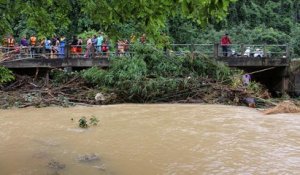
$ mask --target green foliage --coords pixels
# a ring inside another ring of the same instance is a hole
[[[93,68],[90,68],[86,70],[82,71],[80,75],[88,82],[94,84],[101,84],[102,81],[103,83],[104,78],[106,74],[106,73],[107,72],[102,69],[100,69],[96,67],[91,67]]]
[[[2,66],[0,66],[0,85],[13,81],[15,78],[12,71]]]
[[[91,126],[97,126],[99,122],[99,121],[96,117],[92,115],[90,119],[89,119],[90,121],[88,125],[88,121],[85,116],[83,116],[79,119],[78,123],[79,121],[79,127],[82,128],[88,128],[90,123]],[[70,119],[73,121],[73,118]]]
[[[90,125],[97,126],[99,122],[99,121],[95,116],[91,116],[90,121]]]
[[[79,35],[78,34],[79,39],[80,37],[84,40],[87,40],[89,38],[94,36],[94,35],[98,36],[98,32],[94,30],[88,30],[90,31],[85,31]]]
[[[55,84],[60,85],[58,84],[63,84],[65,83],[78,74],[77,72],[69,72],[59,69],[54,69],[52,70],[51,70],[50,74],[51,78]]]
[[[86,117],[81,117],[78,122],[79,122],[79,127],[82,128],[88,128],[88,123],[87,125],[88,121],[87,122]]]
[[[246,88],[251,91],[256,92],[256,94],[260,94],[263,92],[261,92],[263,88],[261,84],[253,81],[251,81],[249,86]]]
[[[219,20],[225,17],[229,4],[236,0],[224,0],[220,1],[210,0],[167,0],[155,1],[135,0],[125,1],[113,0],[109,1],[103,0],[72,0],[68,1],[52,0],[28,1],[18,0],[10,1],[0,0],[1,23],[0,28],[0,33],[13,32],[17,35],[21,33],[23,34],[29,31],[37,32],[37,36],[50,36],[54,34],[64,34],[69,36],[93,29],[97,30],[102,30],[113,36],[116,35],[120,36],[127,31],[132,31],[132,26],[140,32],[147,32],[150,36],[155,37],[159,36],[160,30],[164,28],[166,20],[170,17],[180,13],[181,16],[194,21],[200,24],[206,24],[212,18]],[[130,24],[126,30],[118,30],[122,25]]]
[[[85,70],[81,74],[86,81],[96,85],[103,89],[107,89],[117,93],[118,96],[122,96],[126,100],[134,102],[149,102],[156,98],[159,98],[169,93],[175,93],[178,91],[185,90],[189,87],[196,87],[200,85],[199,80],[204,77],[212,78],[221,81],[227,80],[229,84],[231,80],[230,78],[234,73],[229,68],[224,65],[206,57],[197,57],[193,59],[188,56],[167,56],[152,45],[143,45],[135,44],[132,48],[135,53],[134,57],[128,58],[130,57],[113,58],[110,69],[106,70],[99,69],[95,67]]]

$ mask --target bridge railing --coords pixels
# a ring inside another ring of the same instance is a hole
[[[108,52],[103,52],[100,47],[88,47],[85,45],[80,45],[71,46],[73,45],[59,46],[51,46],[50,50],[40,46],[31,47],[31,46],[26,47],[22,46],[8,47],[1,47],[0,45],[0,49],[2,56],[2,60],[7,60],[33,58],[59,59],[70,58],[107,58],[113,56],[133,55],[135,54],[132,50],[132,44],[124,44],[121,48],[119,45],[111,46],[110,44]],[[241,44],[230,44],[227,52],[223,52],[221,44],[170,44],[158,51],[164,52],[167,55],[171,55],[180,56],[188,54],[195,55],[206,55],[210,57],[220,58],[225,56],[228,57],[247,57],[282,58],[289,58],[289,50],[288,45],[263,45]]]
[[[264,45],[244,44],[232,44],[228,45],[228,49],[227,52],[223,51],[222,46],[218,44],[216,44],[215,48],[218,48],[217,53],[216,51],[215,57],[245,57],[256,58],[254,57],[263,58],[273,58],[271,59],[280,58],[289,58],[290,54],[289,53],[289,49],[288,45]]]

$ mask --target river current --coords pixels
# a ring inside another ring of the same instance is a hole
[[[241,174],[245,175],[274,174],[300,174],[300,114],[290,114],[262,115],[260,111],[244,107],[216,105],[184,104],[158,104],[148,105],[127,104],[119,105],[87,107],[81,106],[69,108],[53,107],[0,110],[0,175],[119,175],[204,175],[208,174],[225,175]],[[99,119],[98,125],[83,129],[78,128],[78,120],[83,116],[89,117],[94,116]]]

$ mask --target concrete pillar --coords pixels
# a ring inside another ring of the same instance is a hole
[[[284,94],[288,93],[289,89],[289,84],[290,80],[289,73],[289,69],[287,66],[283,71],[282,75],[282,79],[281,84],[282,82],[281,86],[281,90],[282,94]]]
[[[48,88],[49,85],[49,74],[50,70],[48,68],[46,71],[45,80],[46,82],[45,83]]]
[[[241,48],[240,53],[241,51],[241,56],[243,56],[245,52],[245,45],[243,44],[241,44]]]

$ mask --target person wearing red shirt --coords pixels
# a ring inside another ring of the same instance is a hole
[[[223,53],[223,56],[227,57],[228,55],[229,49],[228,49],[230,44],[231,44],[230,38],[229,37],[227,33],[223,36],[222,36],[221,40],[221,44]]]

